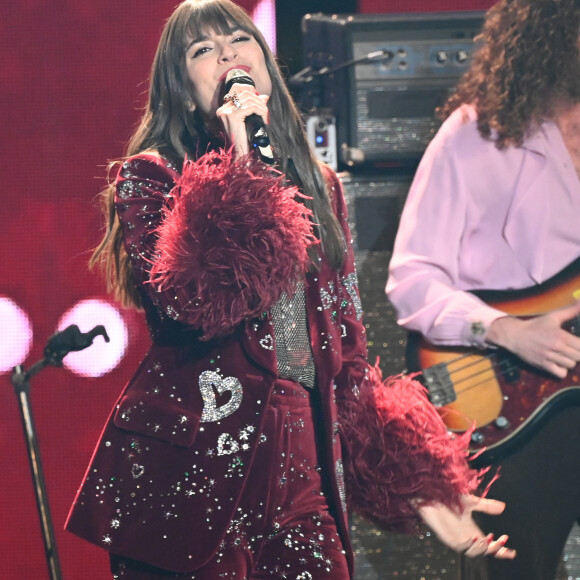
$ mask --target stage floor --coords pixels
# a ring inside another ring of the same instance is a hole
[[[356,557],[356,567],[355,580],[398,580],[402,578],[408,580],[460,580],[459,560],[457,554],[444,546],[431,534],[425,534],[418,538],[400,535],[388,534],[354,516],[351,523],[352,536]],[[560,566],[555,580],[580,580],[580,527],[575,525],[567,541]]]

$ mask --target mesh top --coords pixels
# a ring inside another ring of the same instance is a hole
[[[290,298],[284,293],[272,307],[271,312],[275,335],[275,350],[277,358],[278,373],[280,377],[294,380],[309,388],[314,388],[316,379],[316,374],[309,336],[304,284],[300,282],[297,286],[295,294]]]

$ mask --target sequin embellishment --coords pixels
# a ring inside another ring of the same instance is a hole
[[[347,276],[342,278],[341,282],[348,294],[354,307],[356,315],[356,319],[359,320],[362,318],[363,312],[362,304],[360,298],[358,289],[358,285],[356,273],[352,272]]]
[[[199,378],[199,385],[204,404],[201,422],[215,422],[225,418],[234,413],[240,406],[242,399],[242,386],[239,380],[234,377],[223,377],[214,371],[204,371]],[[231,392],[231,396],[228,402],[218,408],[216,402],[216,397],[214,389],[221,395],[227,392]]]
[[[344,468],[343,464],[342,459],[339,458],[336,462],[335,467],[335,471],[338,490],[342,508],[345,513],[347,510],[346,493],[346,489],[344,477]]]
[[[238,442],[234,440],[232,436],[228,433],[222,433],[218,439],[217,452],[219,456],[231,454],[235,453],[239,450],[239,446]]]
[[[259,342],[261,347],[265,349],[270,351],[274,350],[274,344],[273,337],[269,334],[262,338]]]
[[[137,464],[133,464],[131,471],[132,475],[134,479],[138,479],[140,477],[144,474],[145,470],[144,466]]]

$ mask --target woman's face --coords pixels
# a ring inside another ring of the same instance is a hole
[[[220,102],[220,90],[228,72],[237,67],[247,72],[254,82],[258,93],[270,96],[272,88],[271,80],[267,69],[264,55],[260,46],[254,37],[250,34],[238,29],[233,29],[230,34],[224,35],[211,29],[206,29],[201,37],[189,40],[186,50],[186,63],[187,75],[190,82],[192,101],[205,118],[210,120],[214,118],[217,109],[224,103]]]

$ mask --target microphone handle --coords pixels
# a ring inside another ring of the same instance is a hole
[[[270,145],[270,140],[263,119],[255,113],[250,115],[245,119],[245,123],[249,140],[253,147],[257,149],[262,160],[270,164],[274,162],[272,151]],[[229,92],[234,84],[244,84],[252,86],[255,88],[255,84],[249,75],[240,75],[232,78],[227,81],[224,86],[226,92]]]
[[[264,147],[268,146],[270,143],[269,137],[265,128],[262,118],[256,114],[252,114],[247,117],[245,121],[250,142],[255,146]]]

